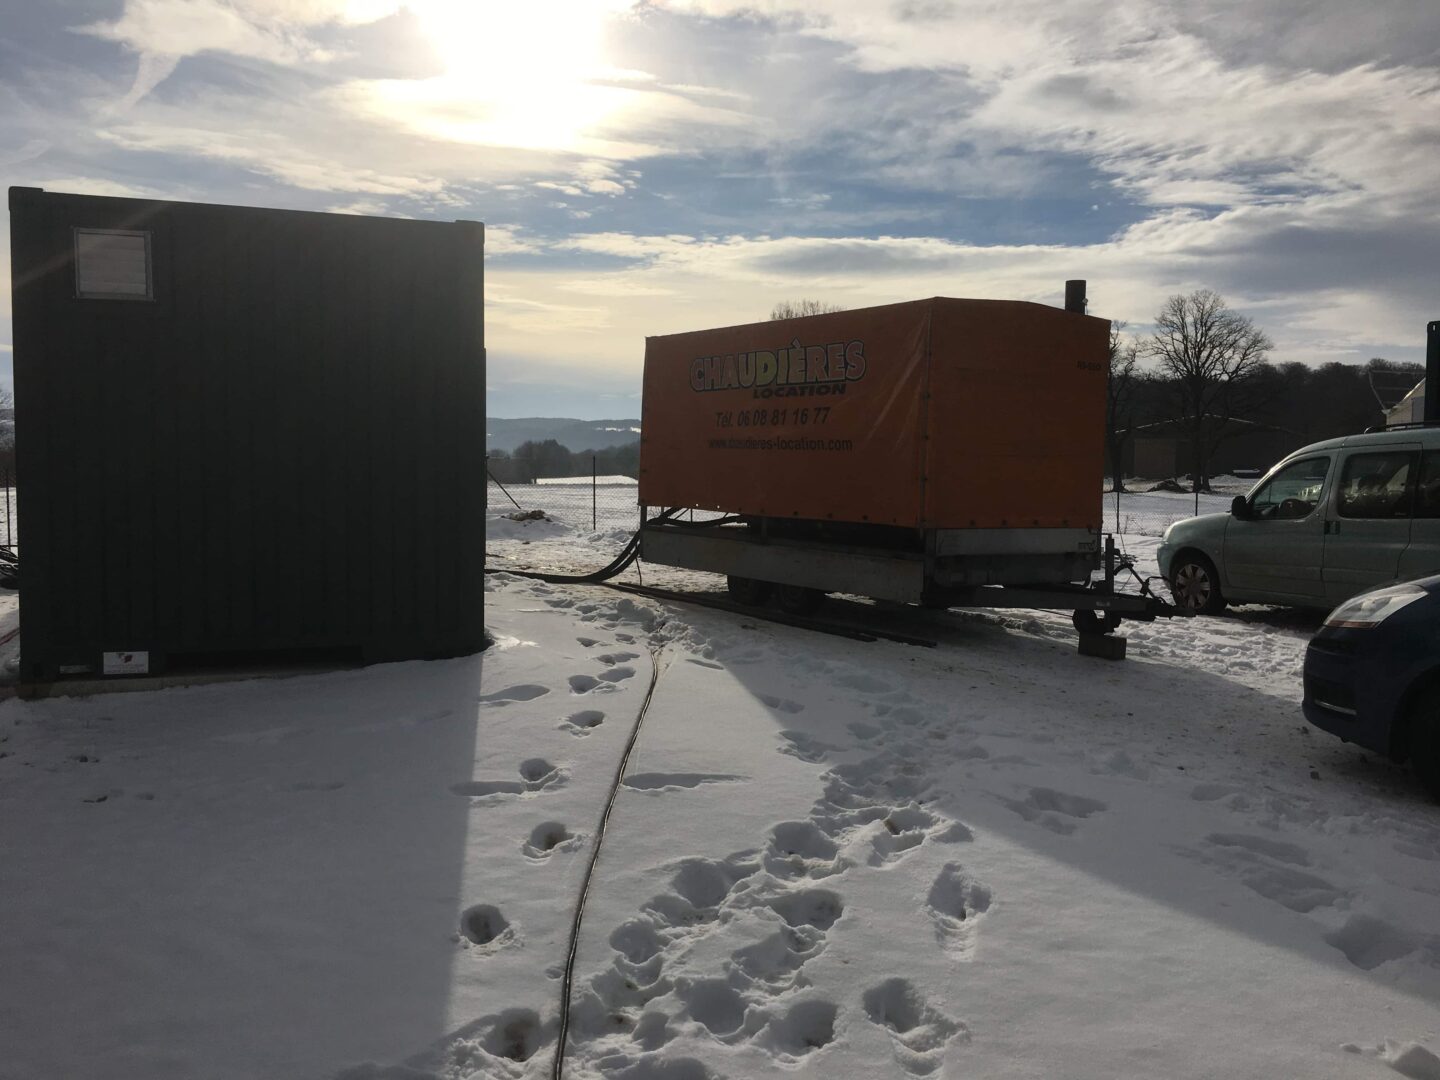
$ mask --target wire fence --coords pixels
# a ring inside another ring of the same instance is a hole
[[[592,476],[548,479],[533,483],[519,484],[488,482],[488,506],[492,513],[512,514],[541,512],[548,518],[576,528],[595,532],[635,529],[639,524],[638,483],[633,478]],[[1208,492],[1195,493],[1178,489],[1178,483],[1127,479],[1125,493],[1103,493],[1103,530],[1122,535],[1160,537],[1172,523],[1200,514],[1228,512],[1234,495],[1246,492],[1253,481],[1219,477]]]
[[[543,513],[545,517],[579,529],[601,532],[619,529],[633,530],[639,525],[638,482],[630,477],[592,477],[551,478],[527,484],[502,483],[490,478],[487,487],[487,505],[491,513],[512,514]]]
[[[13,470],[0,470],[0,516],[0,542],[0,546],[13,551],[18,548],[18,529],[17,496]]]
[[[1209,491],[1197,493],[1181,489],[1185,482],[1129,479],[1125,481],[1126,491],[1118,494],[1107,490],[1104,495],[1104,528],[1117,534],[1156,537],[1162,536],[1168,527],[1178,521],[1202,514],[1229,512],[1234,495],[1244,494],[1255,484],[1253,480],[1230,477],[1218,477],[1212,480]]]
[[[1228,511],[1233,496],[1201,493],[1198,498],[1192,493],[1130,491],[1117,495],[1108,491],[1104,497],[1104,528],[1119,535],[1162,536],[1168,527],[1178,521],[1200,514],[1215,513]]]

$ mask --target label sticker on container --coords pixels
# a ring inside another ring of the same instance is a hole
[[[103,652],[103,675],[124,675],[149,674],[149,651],[138,651],[134,652]]]

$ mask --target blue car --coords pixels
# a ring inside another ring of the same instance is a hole
[[[1439,575],[1363,592],[1334,609],[1309,644],[1304,665],[1304,714],[1312,725],[1399,762],[1407,760],[1430,793],[1440,800],[1440,579]]]

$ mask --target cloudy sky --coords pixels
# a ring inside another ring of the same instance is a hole
[[[8,186],[487,222],[487,324],[491,415],[635,416],[645,335],[764,319],[775,300],[813,297],[850,307],[935,295],[1061,301],[1064,278],[1088,277],[1093,311],[1143,330],[1167,294],[1210,286],[1272,335],[1277,362],[1422,358],[1426,320],[1440,316],[1440,2],[1428,0],[752,0],[0,0],[0,175]],[[0,309],[0,382],[8,383],[11,351],[8,260]]]

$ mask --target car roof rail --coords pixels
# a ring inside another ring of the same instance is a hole
[[[1365,429],[1363,434],[1384,433],[1382,432],[1415,429],[1433,428],[1440,427],[1440,421],[1415,421],[1402,423],[1374,425]]]

